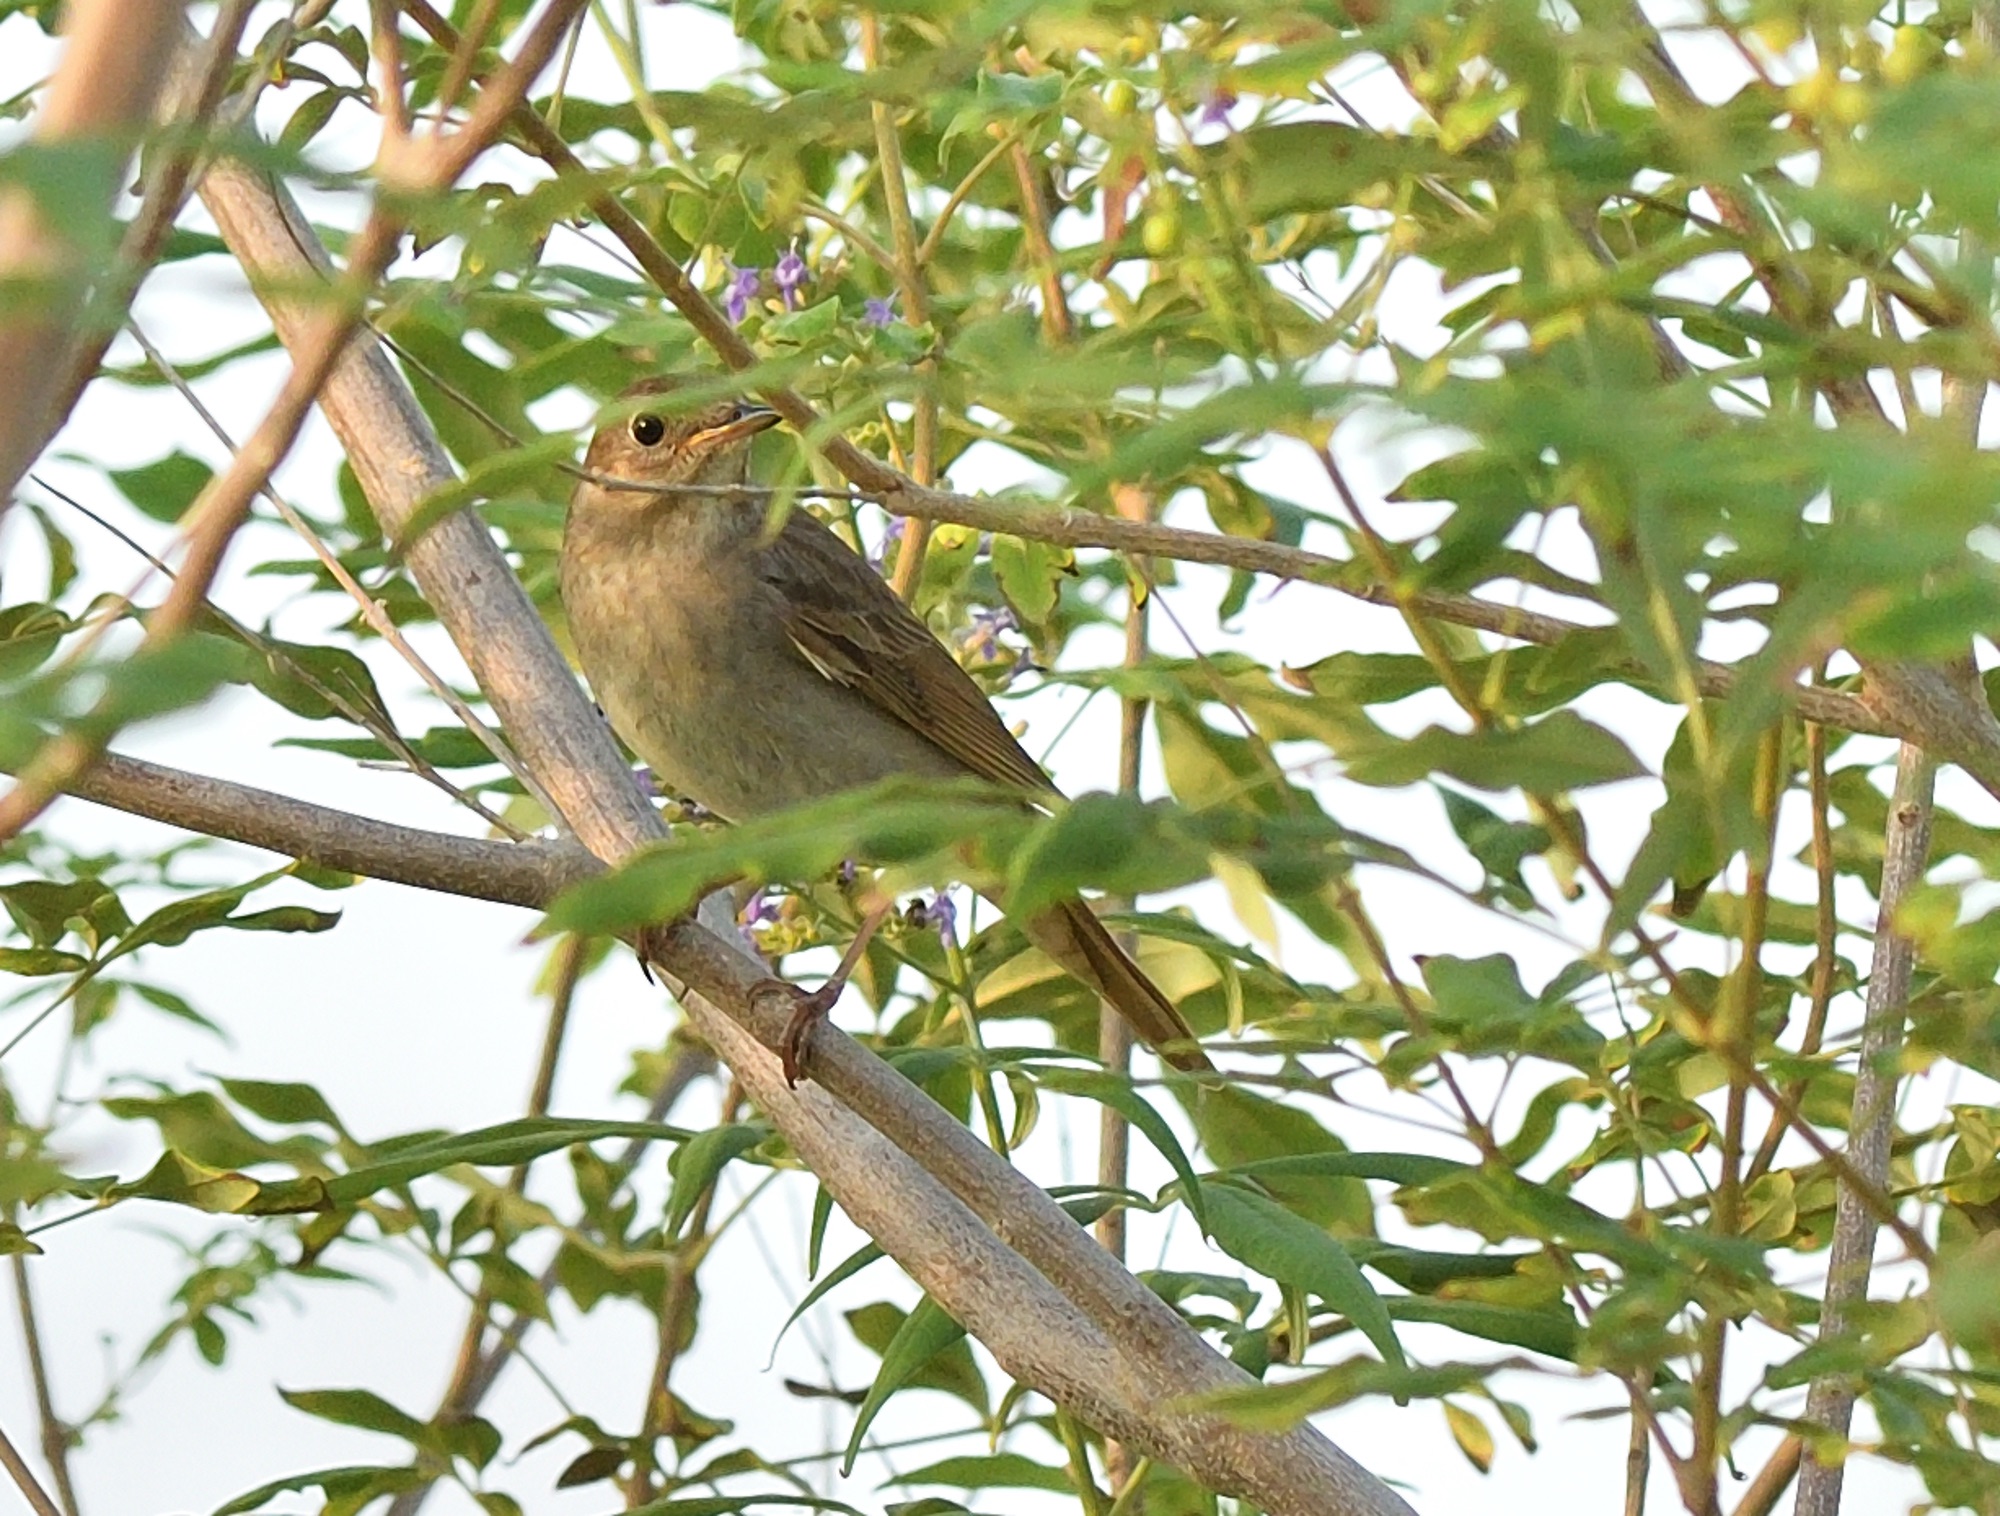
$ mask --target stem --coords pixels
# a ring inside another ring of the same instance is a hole
[[[1129,1121],[1110,1104],[1099,1106],[1098,1184],[1109,1193],[1125,1189],[1128,1180],[1131,1142]],[[1143,696],[1121,696],[1117,786],[1121,794],[1138,794],[1144,734],[1149,703]],[[1137,669],[1147,655],[1152,582],[1148,565],[1141,562],[1128,577],[1123,668]],[[1129,1078],[1134,1041],[1132,1026],[1120,1015],[1099,1012],[1099,1058],[1107,1072]],[[1127,1256],[1128,1212],[1116,1205],[1096,1221],[1094,1229],[1099,1244],[1122,1262]],[[1112,1490],[1123,1491],[1132,1484],[1136,1461],[1126,1445],[1107,1437],[1104,1446],[1105,1475]],[[1152,507],[1151,496],[1134,486],[1112,492],[1121,514],[1134,519],[1149,519]],[[1107,912],[1131,911],[1137,900],[1127,897],[1105,900]],[[1122,945],[1132,954],[1137,943],[1128,935]]]
[[[635,1440],[635,1468],[627,1483],[627,1494],[633,1505],[645,1504],[658,1494],[654,1478],[659,1469],[652,1452],[659,1438],[673,1432],[674,1410],[670,1386],[671,1375],[683,1348],[683,1335],[691,1337],[695,1325],[689,1317],[699,1297],[697,1274],[713,1240],[709,1230],[716,1185],[712,1179],[694,1205],[684,1237],[672,1243],[659,1314],[658,1348],[639,1436]],[[720,1120],[725,1124],[735,1119],[742,1100],[740,1089],[733,1084],[723,1104]]]
[[[39,1423],[41,1449],[53,1479],[63,1516],[78,1516],[79,1506],[68,1463],[71,1432],[56,1414],[25,1254],[15,1253],[11,1258],[17,1299]],[[34,1492],[24,1483],[22,1489],[34,1503]],[[22,1477],[9,1462],[9,1468],[19,1484]]]
[[[38,1516],[67,1516],[53,1502],[13,1443],[0,1430],[0,1463],[6,1470]]]
[[[1648,1418],[1642,1414],[1641,1399],[1645,1392],[1643,1386],[1628,1384],[1628,1392],[1633,1400],[1633,1413],[1630,1420],[1626,1461],[1626,1480],[1623,1516],[1643,1516],[1650,1465],[1650,1430]]]
[[[1837,962],[1835,952],[1838,924],[1834,899],[1835,871],[1832,848],[1825,728],[1810,722],[1805,727],[1812,834],[1812,853],[1816,878],[1815,947],[1807,1022],[1801,1037],[1800,1056],[1813,1057],[1821,1047],[1832,994]],[[1785,1127],[1781,1113],[1774,1108],[1764,1139],[1748,1171],[1751,1183],[1769,1169]],[[1794,1106],[1804,1097],[1806,1082],[1801,1078],[1787,1087],[1787,1097]]]
[[[897,123],[886,101],[871,102],[871,116],[894,253],[894,267],[910,324],[919,329],[931,320],[920,245],[916,233]],[[936,356],[928,353],[916,362],[917,391],[913,407],[912,478],[923,487],[936,483],[939,416]],[[898,549],[891,584],[900,597],[910,600],[920,582],[930,531],[928,522],[916,521],[908,527]],[[860,20],[864,66],[872,70],[880,65],[880,20],[870,12]]]
[[[1742,1142],[1750,1072],[1754,1066],[1755,1015],[1762,984],[1761,959],[1768,916],[1770,871],[1777,804],[1784,785],[1783,727],[1769,730],[1759,748],[1754,804],[1765,831],[1760,850],[1748,860],[1741,953],[1736,970],[1723,987],[1710,1045],[1721,1054],[1729,1073],[1718,1182],[1712,1204],[1712,1230],[1720,1239],[1734,1238],[1741,1230],[1743,1181]],[[1717,1302],[1706,1304],[1698,1335],[1701,1364],[1694,1391],[1694,1436],[1684,1487],[1694,1492],[1690,1507],[1701,1512],[1717,1507],[1718,1463],[1727,1452],[1723,1445],[1722,1376],[1730,1314]]]
[[[1021,204],[1024,239],[1042,287],[1044,332],[1052,342],[1065,343],[1073,339],[1074,329],[1051,236],[1049,218],[1033,162],[1023,141],[1015,140],[1009,154],[1014,171]]]
[[[1870,1183],[1887,1188],[1897,1070],[1915,958],[1915,944],[1895,929],[1895,915],[1925,873],[1929,854],[1935,764],[1925,752],[1906,743],[1900,751],[1886,828],[1880,900],[1850,1121],[1849,1155],[1854,1169]],[[1834,1341],[1844,1332],[1849,1308],[1866,1298],[1878,1221],[1846,1182],[1839,1187],[1819,1341]],[[1845,1458],[1823,1464],[1816,1453],[1801,1464],[1794,1516],[1839,1516]],[[1813,1382],[1804,1419],[1843,1441],[1848,1431],[1858,1388],[1850,1377],[1830,1373]]]

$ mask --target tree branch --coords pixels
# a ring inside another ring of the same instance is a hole
[[[716,934],[685,921],[648,934],[646,946],[696,1026],[847,1212],[1015,1376],[1106,1432],[1180,1466],[1214,1489],[1246,1495],[1277,1516],[1407,1513],[1407,1505],[1308,1426],[1269,1436],[1184,1408],[1188,1396],[1250,1381],[1108,1255],[1037,1187],[985,1148],[911,1083],[846,1037],[822,1027],[811,1047],[814,1085],[789,1089],[773,1053],[789,1021],[790,1002],[769,994],[769,974]],[[489,534],[471,512],[457,512],[408,548],[408,567],[480,682],[508,734],[587,848],[612,862],[663,831]],[[321,401],[386,532],[405,530],[423,499],[454,476],[417,403],[379,345],[366,339],[348,349]],[[293,287],[314,271],[311,230],[269,183],[234,166],[209,174],[201,193],[223,236],[260,292]],[[268,295],[275,326],[289,344],[306,329],[297,304]]]
[[[1907,744],[1901,749],[1886,827],[1879,907],[1850,1122],[1849,1157],[1856,1172],[1872,1185],[1887,1190],[1898,1062],[1915,959],[1915,943],[1897,929],[1895,918],[1909,892],[1921,882],[1929,857],[1935,764],[1924,752]],[[1848,1183],[1840,1184],[1818,1340],[1831,1343],[1842,1335],[1850,1307],[1866,1298],[1877,1233],[1877,1219]],[[1824,1463],[1810,1453],[1800,1465],[1794,1516],[1839,1516],[1845,1459]],[[1856,1396],[1855,1380],[1845,1374],[1827,1374],[1813,1381],[1804,1419],[1843,1439],[1848,1430]]]
[[[32,142],[38,150],[69,150],[68,178],[81,181],[78,201],[89,204],[102,230],[114,230],[112,211],[134,143],[149,118],[179,44],[184,4],[173,0],[71,0],[65,16],[67,45],[38,115]],[[0,513],[32,459],[61,420],[54,413],[67,373],[73,327],[89,290],[89,271],[103,257],[44,211],[30,187],[18,181],[0,196],[0,280],[13,289],[6,319],[0,319],[0,372],[8,376],[8,403],[0,408]]]
[[[127,813],[370,878],[532,909],[543,909],[565,888],[602,870],[602,863],[571,841],[498,842],[450,835],[378,821],[251,787],[116,755],[109,755],[69,784],[68,794]]]

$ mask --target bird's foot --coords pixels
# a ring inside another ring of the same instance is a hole
[[[782,996],[790,1003],[791,1015],[777,1045],[787,1086],[796,1089],[800,1079],[807,1040],[814,1029],[825,1021],[845,987],[845,977],[837,977],[809,991],[783,980],[774,979],[763,982],[753,993],[758,996]]]
[[[782,980],[770,980],[755,993],[783,993],[793,1000],[793,1013],[778,1046],[782,1067],[789,1087],[797,1088],[805,1040],[816,1025],[824,1022],[843,991],[869,943],[893,907],[893,902],[872,908],[864,918],[834,973],[818,988],[809,992]]]

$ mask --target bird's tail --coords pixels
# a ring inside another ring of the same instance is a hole
[[[1073,898],[1041,911],[1022,925],[1027,938],[1078,980],[1092,988],[1132,1026],[1137,1036],[1175,1067],[1189,1071],[1212,1070],[1213,1066],[1200,1048],[1194,1032],[1175,1007],[1118,943],[1082,898]]]

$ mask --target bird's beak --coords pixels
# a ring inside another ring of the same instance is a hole
[[[778,424],[781,418],[777,412],[760,404],[744,402],[738,405],[733,419],[721,425],[703,430],[690,439],[691,445],[703,451],[716,449],[753,436]]]

